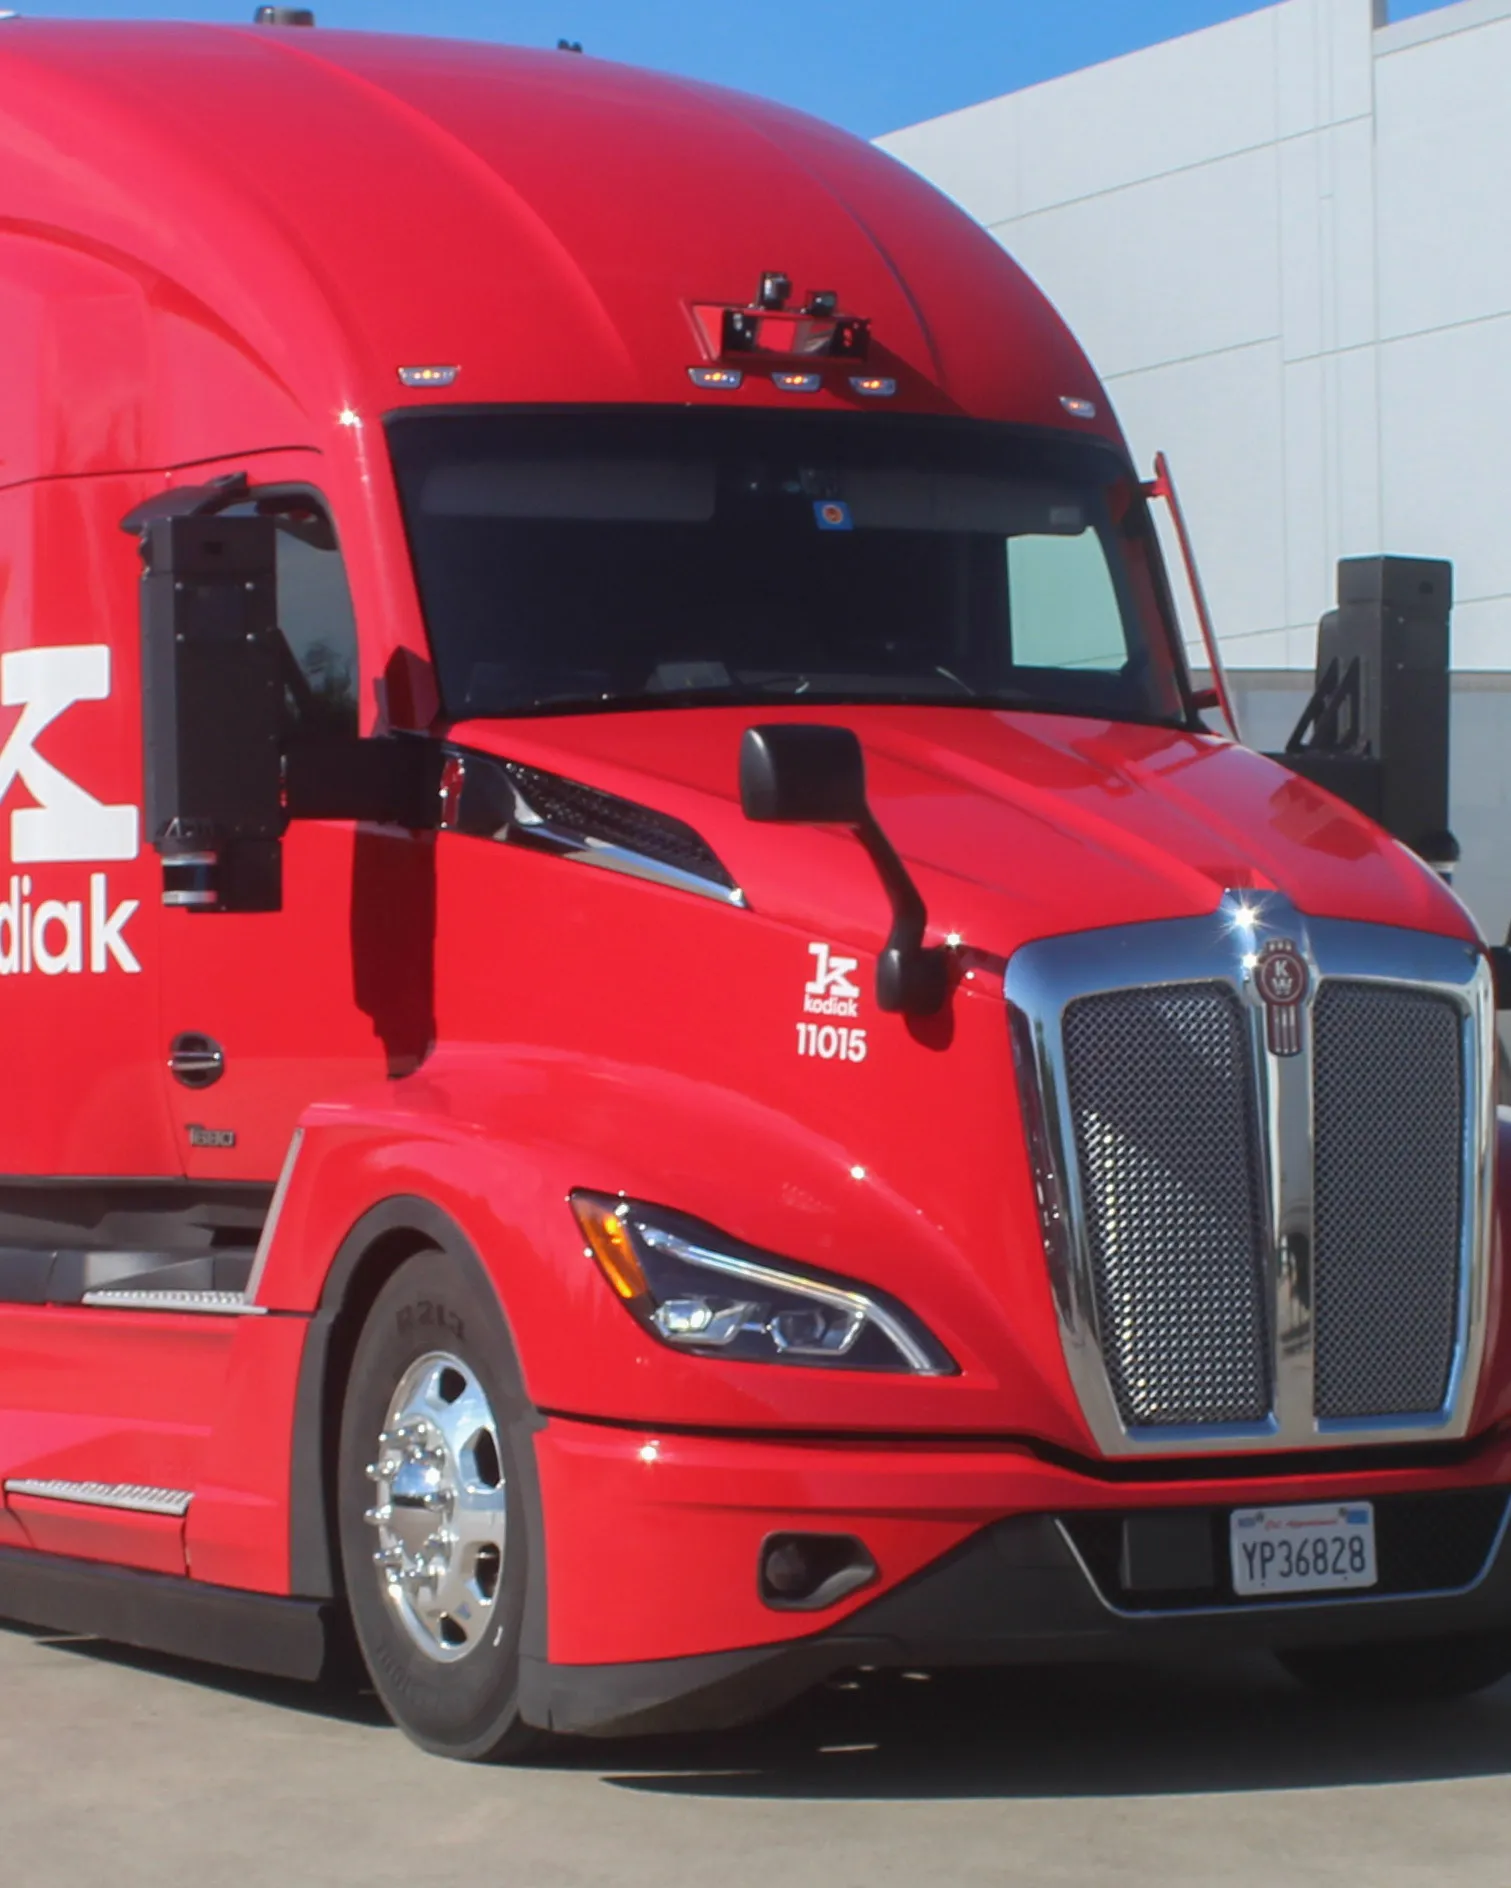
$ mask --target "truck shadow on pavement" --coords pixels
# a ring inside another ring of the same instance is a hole
[[[1057,1798],[1225,1793],[1451,1779],[1511,1774],[1511,1684],[1451,1706],[1396,1708],[1347,1706],[1310,1696],[1261,1659],[1176,1672],[1125,1667],[1043,1669],[1033,1672],[860,1677],[854,1690],[823,1689],[761,1725],[715,1737],[615,1746],[620,1763],[606,1767],[607,1749],[583,1759],[616,1787],[651,1793],[803,1799]]]
[[[926,1674],[863,1673],[823,1686],[758,1724],[727,1732],[626,1740],[573,1740],[554,1747],[539,1767],[600,1780],[612,1788],[650,1794],[787,1799],[1091,1798],[1305,1789],[1511,1775],[1511,1683],[1452,1705],[1403,1707],[1347,1705],[1319,1699],[1293,1684],[1261,1656],[1175,1669],[1107,1666]],[[397,1739],[374,1695],[349,1674],[318,1686],[266,1679],[89,1640],[29,1635],[63,1655],[88,1657],[255,1704]]]

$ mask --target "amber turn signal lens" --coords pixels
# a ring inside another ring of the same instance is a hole
[[[584,1236],[588,1250],[618,1295],[627,1302],[649,1295],[649,1288],[632,1243],[628,1230],[619,1214],[609,1204],[580,1194],[572,1199],[573,1210]]]

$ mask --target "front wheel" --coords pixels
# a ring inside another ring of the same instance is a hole
[[[1511,1633],[1489,1633],[1434,1640],[1410,1640],[1369,1645],[1308,1647],[1277,1654],[1281,1666],[1308,1689],[1347,1700],[1371,1703],[1422,1703],[1448,1701],[1484,1690],[1511,1674]]]
[[[340,1542],[355,1634],[379,1698],[398,1726],[430,1752],[468,1760],[507,1760],[524,1756],[545,1741],[519,1717],[518,1697],[525,1586],[536,1544],[518,1456],[525,1404],[520,1375],[499,1307],[440,1252],[427,1250],[406,1261],[378,1294],[357,1344],[343,1410],[338,1461]]]

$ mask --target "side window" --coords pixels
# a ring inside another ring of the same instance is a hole
[[[1023,666],[1121,671],[1129,659],[1123,618],[1101,539],[1089,528],[1074,536],[1024,535],[1007,541],[1009,604],[1014,663]]]
[[[356,626],[344,564],[330,516],[318,494],[304,488],[278,487],[255,491],[252,503],[235,507],[230,514],[271,516],[277,527],[277,618],[304,685],[290,687],[288,704],[292,727],[305,734],[357,734],[359,669]]]

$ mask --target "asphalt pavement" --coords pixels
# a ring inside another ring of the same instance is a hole
[[[1316,1883],[1498,1887],[1511,1879],[1511,1682],[1471,1702],[1425,1711],[1347,1709],[1317,1703],[1260,1660],[1177,1672],[1085,1667],[1014,1675],[866,1676],[817,1693],[761,1726],[716,1737],[578,1746],[529,1770],[462,1766],[423,1756],[386,1723],[369,1696],[250,1680],[179,1662],[0,1629],[0,1886],[11,1888],[445,1888],[578,1888],[581,1883],[643,1888],[880,1888],[892,1884],[1113,1884],[1127,1888],[1299,1888]]]

